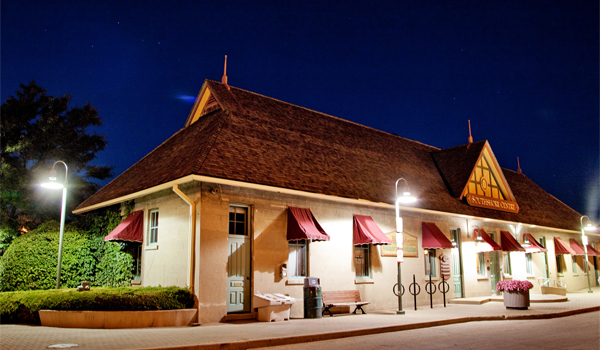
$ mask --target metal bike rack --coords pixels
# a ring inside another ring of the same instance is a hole
[[[429,276],[429,281],[430,282],[426,283],[425,288],[426,293],[428,293],[430,297],[430,308],[433,308],[433,295],[436,291],[437,289],[435,283],[432,282],[431,277],[431,273]]]
[[[420,286],[416,282],[416,278],[414,274],[413,275],[413,284],[412,282],[409,286],[409,292],[412,296],[413,294],[414,304],[414,309],[417,310],[417,299],[416,297],[419,293],[420,295],[421,290]],[[417,290],[418,287],[418,292]]]
[[[398,296],[397,288],[398,284],[397,282],[393,287],[393,291],[394,295]],[[401,287],[401,295],[404,295],[405,293],[405,289],[403,285]]]
[[[442,283],[441,281],[438,285],[438,290],[443,294],[444,306],[445,308],[446,306],[446,294],[449,290],[449,285],[445,280],[445,275],[442,275]]]

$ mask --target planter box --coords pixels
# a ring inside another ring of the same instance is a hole
[[[504,304],[506,308],[522,309],[526,310],[530,305],[530,298],[529,291],[503,291],[503,298]]]
[[[70,311],[48,310],[40,310],[39,313],[42,326],[69,328],[135,328],[158,327],[178,327],[190,325],[196,319],[197,309],[179,309],[175,310],[132,311]]]

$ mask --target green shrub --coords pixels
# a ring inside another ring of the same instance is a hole
[[[38,311],[46,309],[52,310],[107,311],[126,311],[165,310],[189,308],[194,307],[194,296],[187,288],[171,287],[147,287],[137,288],[132,287],[128,288],[93,288],[89,291],[79,292],[72,290],[59,290],[12,292],[0,292],[0,316],[3,324],[14,323],[40,324]]]
[[[0,256],[2,256],[7,249],[11,244],[14,239],[19,236],[19,232],[13,227],[10,226],[6,224],[2,224],[2,226],[0,226]]]
[[[83,281],[88,281],[94,286],[127,286],[133,277],[133,259],[130,254],[122,251],[119,243],[103,241],[104,234],[110,227],[104,227],[99,235],[79,232],[70,226],[66,226],[64,235],[61,274],[61,287],[73,288],[77,286]],[[59,224],[54,221],[40,225],[37,229],[16,238],[10,246],[0,261],[0,291],[37,290],[54,288],[56,283],[56,274],[58,255],[59,233]],[[110,221],[112,228],[117,225]]]

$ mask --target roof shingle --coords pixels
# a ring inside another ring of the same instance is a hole
[[[485,141],[443,150],[331,116],[233,87],[229,90],[222,84],[212,81],[204,82],[223,108],[203,116],[194,123],[178,132],[91,197],[79,205],[79,210],[193,174],[324,194],[379,202],[394,203],[395,181],[401,177],[406,179],[413,194],[419,197],[417,206],[424,209],[576,230],[579,224],[579,214],[547,193],[524,175],[502,169],[520,207],[518,214],[473,207],[456,198],[466,183]]]

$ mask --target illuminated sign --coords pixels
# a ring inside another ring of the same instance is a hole
[[[515,202],[509,201],[486,197],[474,194],[469,193],[466,197],[468,204],[472,206],[490,209],[515,213],[519,213],[519,205]]]
[[[396,232],[390,232],[385,235],[392,240],[392,243],[388,245],[381,245],[381,257],[396,257],[398,262],[402,262],[404,257],[418,257],[418,242],[417,237],[404,232],[401,236],[403,241],[399,248],[397,245]],[[398,261],[399,253],[402,254],[402,261]]]

